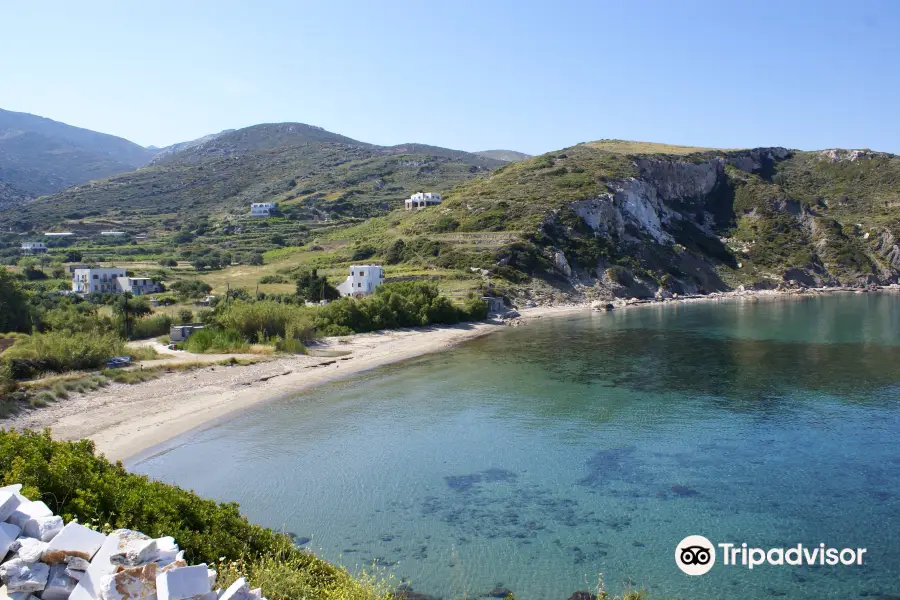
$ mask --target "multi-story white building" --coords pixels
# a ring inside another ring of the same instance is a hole
[[[344,282],[336,287],[342,296],[353,296],[368,295],[374,292],[375,289],[384,282],[384,273],[383,268],[379,265],[352,265],[350,268],[350,274]]]
[[[21,245],[21,249],[23,253],[27,255],[38,254],[42,254],[47,252],[48,248],[44,242],[23,242]]]
[[[150,277],[128,277],[124,268],[116,267],[103,268],[97,267],[74,268],[72,275],[72,291],[79,294],[100,293],[106,293],[119,294],[128,292],[135,296],[153,293],[160,291],[160,285]]]
[[[406,210],[421,209],[431,206],[437,205],[441,203],[441,195],[437,193],[427,192],[428,193],[418,192],[405,201],[405,206]]]
[[[118,279],[126,277],[126,272],[124,268],[116,267],[102,268],[97,267],[93,268],[76,268],[73,273],[72,282],[72,291],[79,294],[100,293],[121,293],[122,289],[119,284]]]
[[[265,202],[261,203],[251,203],[250,214],[251,217],[266,217],[270,216],[271,212],[277,208],[277,203],[273,202]]]

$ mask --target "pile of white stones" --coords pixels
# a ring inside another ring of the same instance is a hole
[[[120,528],[107,536],[73,521],[65,525],[42,501],[30,501],[20,493],[21,484],[0,488],[0,582],[0,600],[264,600],[260,589],[250,590],[244,578],[240,578],[225,590],[214,590],[217,573],[205,564],[188,566],[173,537],[153,539],[137,531]]]

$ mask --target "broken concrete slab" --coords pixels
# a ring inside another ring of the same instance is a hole
[[[19,496],[14,490],[0,490],[0,521],[6,521],[21,503]]]
[[[31,564],[26,563],[18,559],[12,559],[0,565],[0,578],[6,585],[8,592],[14,593],[19,592],[31,593],[43,590],[47,583],[50,569],[48,565],[39,562]]]
[[[262,593],[262,588],[256,588],[249,591],[249,596],[250,600],[264,600]]]
[[[48,544],[36,538],[24,537],[18,538],[10,549],[11,550],[15,549],[16,557],[26,563],[31,564],[39,561]]]
[[[219,600],[248,600],[250,590],[249,586],[244,578],[240,577],[225,590],[219,598]]]
[[[42,561],[51,565],[65,562],[67,557],[78,557],[90,561],[105,541],[107,536],[75,522],[70,522],[50,541],[45,550]]]
[[[77,581],[66,573],[66,566],[63,564],[58,564],[50,567],[50,573],[48,579],[47,585],[41,593],[41,600],[67,600],[77,584]]]
[[[16,540],[17,533],[14,535],[10,535],[13,531],[18,529],[17,527],[10,525],[8,526],[12,529],[0,528],[0,561],[9,552]]]
[[[54,515],[45,503],[41,501],[26,501],[19,504],[8,518],[7,521],[17,526],[24,531],[26,525],[31,519],[39,517],[50,517]]]
[[[26,522],[23,531],[25,535],[47,542],[51,541],[63,528],[63,521],[61,516],[42,516],[30,519]]]
[[[127,540],[136,535],[146,537],[139,533],[131,530],[119,529],[109,535],[91,560],[89,567],[70,596],[70,600],[94,600],[100,596],[100,586],[104,577],[115,572],[116,566],[110,563],[110,556],[120,550],[119,546],[123,539]]]
[[[157,594],[156,583],[158,566],[155,562],[144,565],[125,568],[120,566],[116,572],[105,576],[100,587],[100,600],[155,600]]]
[[[21,528],[13,524],[4,522],[0,524],[0,531],[6,534],[6,536],[14,540],[20,536],[21,532]]]
[[[195,596],[207,594],[210,590],[207,565],[204,563],[199,565],[176,568],[165,570],[157,576],[156,583],[158,600],[186,600]]]
[[[69,569],[80,571],[86,571],[90,566],[90,561],[78,556],[69,555],[65,557],[64,562]]]
[[[7,588],[4,584],[0,588],[0,600],[38,600],[37,597],[29,593],[20,592],[12,593],[8,592]]]

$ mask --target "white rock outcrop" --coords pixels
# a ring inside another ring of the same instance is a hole
[[[21,494],[21,485],[0,487],[0,516],[7,515],[0,525],[0,559],[7,558],[0,566],[0,600],[220,600],[220,594],[213,591],[218,573],[204,564],[189,566],[184,560],[184,554],[173,537],[151,538],[138,531],[119,529],[106,536],[74,521],[64,525],[61,517],[53,515],[45,503],[28,499]],[[260,589],[249,590],[246,580],[240,579],[226,590],[231,595],[225,600],[264,600]]]

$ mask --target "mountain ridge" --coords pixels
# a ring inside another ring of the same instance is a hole
[[[148,163],[153,155],[152,151],[119,137],[73,126],[40,116],[0,109],[0,180],[30,196],[49,194],[79,183],[135,169]]]

